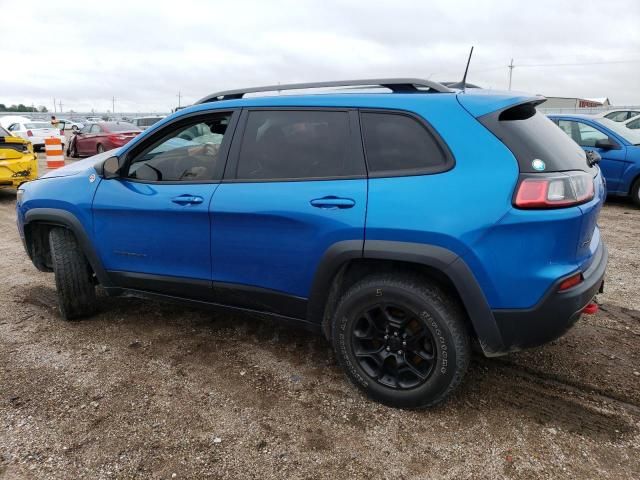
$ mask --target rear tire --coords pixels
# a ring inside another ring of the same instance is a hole
[[[638,178],[634,183],[631,189],[631,196],[632,200],[636,206],[640,207],[640,178]]]
[[[65,228],[54,228],[50,231],[49,239],[57,292],[59,309],[62,317],[68,320],[89,316],[95,312],[96,306],[95,286],[90,266],[72,232]]]
[[[78,157],[77,146],[75,141],[70,141],[69,147],[69,151],[68,153],[71,158],[76,158]]]
[[[371,398],[387,405],[400,408],[426,408],[442,403],[460,384],[468,367],[471,353],[470,340],[464,321],[464,313],[459,303],[435,286],[418,276],[376,275],[364,279],[349,289],[339,301],[332,323],[332,341],[339,362],[352,382]]]

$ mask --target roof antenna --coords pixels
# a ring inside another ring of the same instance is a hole
[[[466,87],[466,80],[470,62],[473,52],[474,48],[472,45],[469,55],[464,74],[462,81],[462,91],[464,94]]]

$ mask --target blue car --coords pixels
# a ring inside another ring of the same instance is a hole
[[[584,115],[573,114],[571,115],[548,115],[556,124],[579,145],[587,152],[592,151],[596,152],[601,156],[600,167],[605,178],[608,194],[619,196],[628,196],[640,207],[640,130],[628,128],[625,124],[608,119]]]
[[[125,146],[61,168],[22,186],[17,195],[17,225],[26,250],[37,270],[54,272],[61,316],[70,320],[94,314],[96,284],[110,295],[132,295],[255,312],[309,327],[325,335],[349,379],[373,399],[400,408],[428,407],[444,401],[461,382],[469,364],[472,343],[489,357],[547,343],[569,330],[602,287],[608,255],[596,222],[606,194],[600,170],[572,140],[535,108],[544,98],[513,93],[491,94],[479,89],[459,91],[421,79],[370,79],[353,81],[273,86],[216,93],[160,121]],[[272,96],[266,92],[323,88],[325,93]],[[326,87],[367,87],[365,92],[352,88],[326,93]]]

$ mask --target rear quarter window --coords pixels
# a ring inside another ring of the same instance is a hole
[[[384,112],[373,112],[361,111],[360,116],[367,163],[370,176],[416,175],[441,172],[450,169],[453,165],[453,158],[444,144],[437,138],[435,133],[421,121],[409,114]]]

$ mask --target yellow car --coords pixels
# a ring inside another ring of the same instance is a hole
[[[12,136],[9,132],[0,126],[0,187],[18,187],[23,183],[37,178],[38,174],[38,166],[37,155],[34,153],[32,144],[28,141],[19,137]]]

